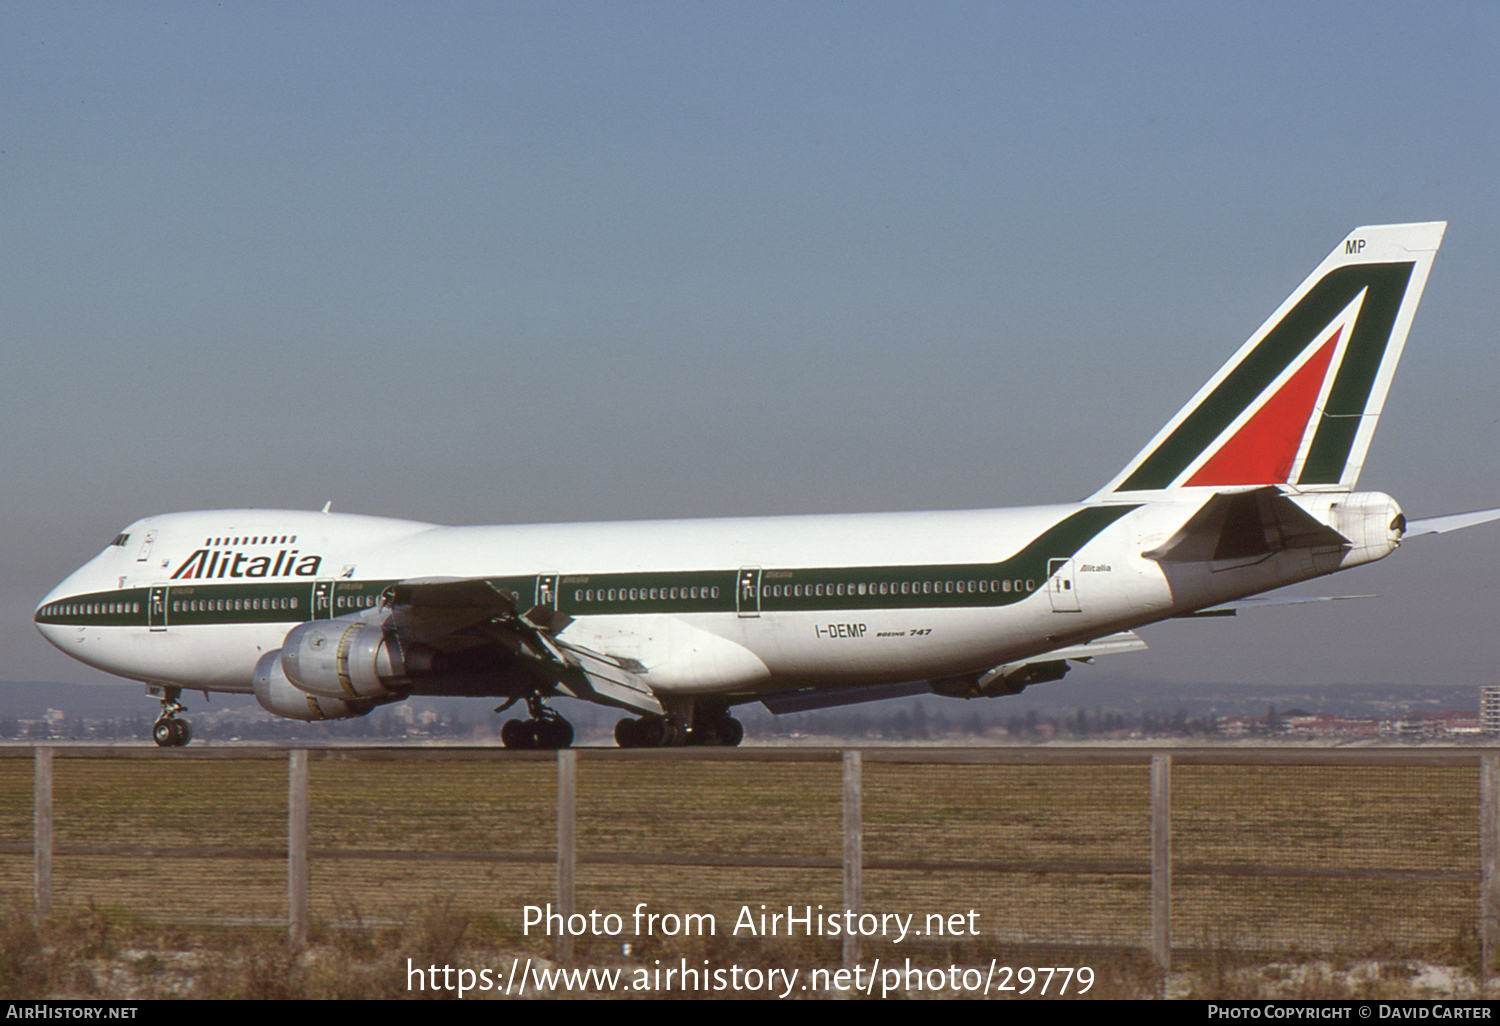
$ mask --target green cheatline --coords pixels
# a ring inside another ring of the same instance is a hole
[[[844,567],[768,568],[758,571],[759,611],[1005,606],[1023,600],[1049,577],[1049,561],[1069,558],[1103,530],[1139,506],[1124,504],[1084,507],[1059,521],[1014,555],[996,563],[930,564]],[[375,580],[254,584],[199,581],[186,586],[126,589],[82,595],[49,604],[36,614],[39,622],[102,626],[147,626],[153,591],[165,606],[165,622],[150,620],[156,626],[244,623],[292,623],[347,614],[373,605],[376,597],[396,580]],[[557,583],[556,605],[559,611],[575,615],[633,613],[735,612],[740,575],[738,568],[713,571],[664,571],[594,575],[542,575]],[[516,596],[516,605],[525,610],[534,601],[538,577],[530,575],[489,579],[495,589]],[[617,597],[582,598],[589,592]]]

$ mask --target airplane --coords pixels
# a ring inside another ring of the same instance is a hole
[[[1215,375],[1110,482],[1080,503],[997,510],[469,527],[323,512],[250,509],[155,515],[135,522],[43,599],[33,619],[46,640],[82,663],[143,683],[162,703],[153,738],[165,748],[189,743],[181,691],[250,693],[274,715],[306,721],[355,717],[413,696],[480,696],[526,703],[528,718],[505,721],[500,738],[509,748],[563,748],[575,731],[547,700],[566,696],[620,709],[614,737],[621,747],[739,744],[744,730],[730,710],[751,701],[781,712],[919,693],[965,698],[1004,696],[1063,676],[1074,663],[1146,647],[1135,630],[1169,618],[1230,613],[1241,603],[1287,601],[1263,593],[1384,558],[1410,535],[1447,531],[1500,518],[1499,509],[1409,523],[1393,497],[1355,487],[1446,222],[1361,227],[1349,234]]]

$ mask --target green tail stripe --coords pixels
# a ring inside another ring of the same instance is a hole
[[[1298,484],[1336,484],[1341,480],[1377,375],[1384,358],[1413,267],[1409,264],[1382,265],[1382,282],[1372,284],[1366,296],[1349,343],[1348,353],[1339,368],[1299,479]]]
[[[1168,487],[1287,367],[1361,290],[1368,290],[1330,396],[1328,413],[1317,431],[1301,483],[1338,482],[1388,341],[1414,266],[1411,262],[1343,266],[1325,275],[1203,401],[1178,426],[1119,487],[1119,491],[1152,490]]]

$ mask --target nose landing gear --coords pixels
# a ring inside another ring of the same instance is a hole
[[[178,719],[177,714],[186,711],[186,707],[178,701],[181,691],[180,687],[164,687],[161,692],[162,712],[153,725],[152,735],[156,744],[161,747],[179,747],[187,745],[191,740],[192,736],[190,724],[186,720]]]

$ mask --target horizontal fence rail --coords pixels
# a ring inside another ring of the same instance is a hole
[[[377,918],[394,903],[435,896],[475,909],[545,904],[565,920],[577,911],[645,905],[674,911],[789,906],[879,913],[900,909],[981,915],[988,935],[1007,943],[1143,947],[1165,969],[1176,951],[1206,948],[1417,951],[1474,941],[1485,968],[1492,965],[1500,932],[1500,753],[1495,749],[1102,748],[1098,747],[801,749],[769,748],[517,752],[494,748],[157,748],[94,746],[0,747],[0,878],[14,890],[28,874],[37,919],[82,900],[154,914],[235,924],[284,923],[295,944],[305,944],[313,919]],[[847,965],[862,955],[859,935],[840,939]],[[553,936],[557,956],[572,958],[574,936]]]

